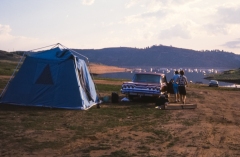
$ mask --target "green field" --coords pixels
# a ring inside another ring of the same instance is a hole
[[[215,74],[209,75],[205,78],[210,80],[211,79],[221,81],[227,82],[240,84],[240,68],[238,69],[228,70],[223,72],[219,74]]]
[[[12,75],[12,74],[15,69],[17,65],[17,62],[5,61],[0,60],[0,75]]]

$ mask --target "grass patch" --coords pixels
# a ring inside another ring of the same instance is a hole
[[[140,154],[144,154],[149,153],[150,149],[150,148],[144,145],[140,146],[137,148],[139,149],[138,153]]]
[[[111,149],[111,147],[105,144],[100,143],[98,146],[91,146],[83,150],[84,153],[89,153],[94,150],[106,150]]]
[[[97,88],[99,92],[112,92],[113,91],[120,92],[121,86],[122,85],[114,85],[100,84],[96,84],[96,88]]]
[[[203,149],[210,149],[210,147],[208,146],[202,146]]]
[[[5,62],[0,60],[0,75],[12,75],[14,71],[14,70],[16,67],[18,63],[16,62]]]
[[[133,104],[125,103],[121,103],[117,104],[112,104],[103,108],[99,109],[95,107],[92,108],[87,111],[76,111],[55,109],[27,107],[16,106],[0,105],[0,131],[1,129],[0,138],[1,136],[0,142],[7,143],[2,141],[11,141],[11,143],[23,143],[18,147],[28,151],[38,151],[46,148],[55,149],[60,149],[64,144],[63,140],[68,142],[73,142],[82,139],[99,140],[95,133],[104,133],[114,128],[123,127],[128,127],[132,130],[147,132],[155,125],[161,123],[165,118],[169,119],[165,111],[155,109],[155,104],[149,105],[138,103]],[[42,141],[42,134],[46,134],[46,133],[59,140]],[[157,136],[167,135],[167,140],[171,139],[169,133],[163,130],[159,131],[155,130],[155,134],[160,134]],[[58,130],[64,130],[68,135],[60,138],[54,133]],[[116,156],[131,156],[132,154],[120,151],[121,152],[116,151]],[[107,149],[111,149],[109,145],[100,145],[94,148],[100,150]],[[109,137],[117,139],[117,135],[109,134]],[[122,143],[123,138],[119,136],[119,144]],[[26,132],[31,132],[31,137],[24,133]],[[145,142],[149,143],[149,140],[155,140],[147,138]],[[158,118],[162,119],[160,122]],[[17,138],[14,136],[18,134]]]
[[[199,94],[195,92],[188,92],[187,95],[187,97],[191,98],[195,98],[203,100],[204,99],[205,99],[204,95]]]
[[[96,80],[101,80],[114,81],[131,81],[128,79],[124,79],[110,78],[106,78],[94,77],[93,75],[93,79]]]
[[[225,71],[219,74],[212,74],[207,76],[208,79],[212,79],[220,81],[223,81],[233,83],[240,83],[240,68],[238,69],[234,69]]]
[[[196,122],[193,120],[187,119],[189,120],[186,120],[182,121],[182,124],[186,126],[193,126]]]
[[[21,144],[24,144],[25,146],[28,150],[28,151],[32,152],[33,151],[37,151],[42,150],[47,148],[50,149],[58,149],[65,145],[66,144],[62,141],[57,141],[59,140],[53,141],[46,141],[42,142],[32,141],[28,139],[27,141],[26,139],[26,142],[21,141]],[[31,143],[35,142],[34,143],[34,144]]]
[[[101,157],[107,157],[114,156],[118,157],[143,156],[151,156],[152,150],[166,151],[166,147],[170,150],[167,156],[178,156],[172,149],[180,145],[179,138],[183,141],[185,137],[180,136],[177,131],[170,128],[168,124],[175,124],[171,118],[175,115],[181,118],[181,113],[175,113],[178,111],[161,110],[155,109],[155,102],[140,100],[142,101],[111,103],[102,104],[100,110],[95,106],[86,111],[67,110],[36,107],[26,107],[20,106],[0,105],[0,133],[1,151],[9,156],[14,156],[11,148],[16,147],[15,153],[23,152],[23,155],[40,153],[43,157],[48,155],[42,153],[49,152],[60,152],[60,155],[50,154],[50,156],[66,155],[75,156],[91,156],[92,151],[108,152]],[[96,84],[100,92],[106,92],[119,91],[122,85],[110,85]],[[199,123],[199,119],[180,119],[180,123],[186,128],[196,127],[195,123]],[[205,86],[190,85],[190,88],[195,88],[204,89],[209,92],[211,90],[237,90],[228,88],[212,88]],[[205,122],[213,122],[230,123],[230,121],[224,120],[208,117]],[[199,94],[189,91],[188,96],[193,98],[204,99],[204,94]],[[228,145],[230,150],[240,150],[238,145]],[[0,87],[7,83],[8,79],[0,79]],[[197,146],[204,149],[212,149],[206,144],[208,146]],[[211,133],[214,135],[218,133],[215,127]],[[105,79],[111,81],[121,81],[118,79]],[[185,144],[189,147],[197,147],[194,145],[189,145]],[[188,114],[187,110],[182,114]],[[131,148],[131,153],[127,150]],[[153,145],[160,148],[152,147]]]
[[[131,157],[136,155],[131,154],[124,150],[117,150],[119,151],[115,151],[110,154],[110,156],[117,157]],[[108,157],[106,156],[101,156],[104,157]]]

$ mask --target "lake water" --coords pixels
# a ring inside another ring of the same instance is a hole
[[[131,71],[127,72],[109,73],[98,75],[95,77],[106,78],[110,78],[125,79],[129,79],[131,80],[135,72],[149,72],[164,73],[166,76],[168,81],[172,78],[175,70],[179,70],[180,69],[171,68],[167,68],[149,67],[145,67],[141,68],[137,67],[123,67],[125,68],[132,69]],[[183,69],[185,72],[186,77],[187,75],[188,81],[188,82],[197,83],[208,84],[209,82],[209,80],[204,79],[208,74],[219,73],[225,70],[229,70],[227,69],[210,69],[202,68],[196,69],[198,68],[193,69],[187,68],[180,68]],[[232,83],[228,83],[219,81],[219,86],[232,87],[236,87],[236,85]],[[238,88],[240,88],[240,85],[237,85]]]

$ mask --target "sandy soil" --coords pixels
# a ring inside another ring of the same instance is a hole
[[[130,69],[123,68],[112,66],[108,66],[100,64],[96,64],[90,63],[89,68],[91,73],[96,74],[110,73],[115,72],[121,72],[130,71]]]
[[[10,79],[11,76],[5,75],[0,75],[0,79]]]

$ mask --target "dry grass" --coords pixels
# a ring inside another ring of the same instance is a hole
[[[211,88],[206,86],[190,85],[187,89],[187,102],[197,104],[198,108],[194,109],[176,110],[163,110],[155,109],[155,101],[141,99],[134,102],[123,102],[115,103],[107,102],[102,104],[100,109],[95,106],[86,111],[67,110],[17,106],[13,106],[0,103],[0,156],[70,156],[93,157],[118,157],[147,156],[151,157],[166,156],[188,156],[192,157],[205,156],[214,156],[225,157],[240,156],[240,132],[239,128],[240,124],[240,90],[227,88]],[[111,92],[115,91],[119,92],[120,99],[124,96],[119,91],[123,80],[119,80],[97,79],[95,82],[102,97],[105,96],[111,96]],[[0,77],[0,87],[4,86],[8,79],[7,75]]]
[[[108,157],[112,156],[116,157],[139,156],[240,156],[240,144],[239,140],[240,136],[239,126],[240,112],[239,99],[240,91],[222,90],[214,90],[210,88],[199,86],[191,86],[187,88],[188,94],[187,102],[195,103],[198,105],[198,109],[174,110],[163,110],[155,109],[155,105],[154,101],[150,101],[140,100],[135,102],[103,103],[99,109],[95,106],[87,111],[82,111],[53,109],[2,105],[0,107],[0,156],[75,156]],[[111,85],[107,85],[108,80],[105,80],[104,84],[97,84],[100,88],[101,95],[111,96],[111,90],[115,90],[115,86]],[[121,98],[124,96],[120,94]]]

